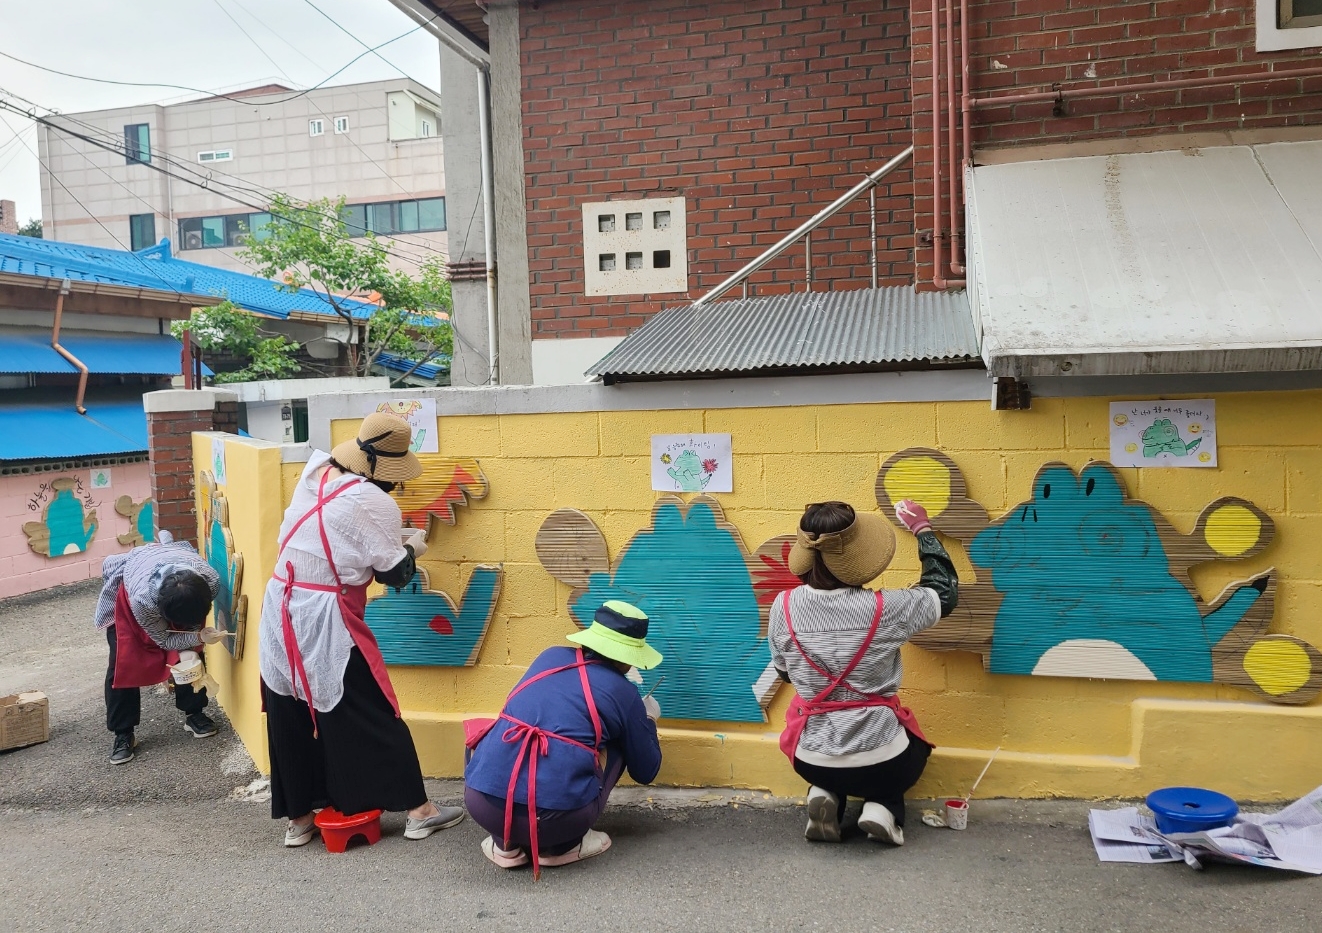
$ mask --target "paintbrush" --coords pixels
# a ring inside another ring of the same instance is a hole
[[[643,697],[645,698],[651,695],[660,685],[666,678],[663,674],[652,686]]]
[[[973,785],[968,794],[964,799],[966,803],[970,800],[984,776],[987,772],[1000,750],[1000,745],[993,752],[987,763]]]

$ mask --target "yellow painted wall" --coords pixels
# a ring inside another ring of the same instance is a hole
[[[728,432],[733,435],[736,492],[717,496],[749,548],[794,529],[805,503],[838,498],[875,510],[874,483],[881,462],[907,446],[933,446],[946,452],[963,469],[971,495],[995,516],[1030,496],[1030,482],[1041,464],[1058,459],[1077,469],[1091,459],[1107,459],[1109,399],[1035,399],[1029,412],[991,412],[985,402],[859,404],[804,407],[441,417],[438,424],[441,455],[478,458],[492,489],[488,498],[459,509],[457,525],[434,536],[425,562],[433,585],[457,599],[475,562],[504,562],[506,577],[495,615],[475,668],[393,668],[391,674],[428,775],[457,776],[462,772],[462,718],[495,712],[532,657],[576,628],[566,609],[567,588],[542,570],[534,552],[534,534],[555,508],[575,507],[594,519],[609,542],[613,561],[633,534],[648,525],[653,500],[648,461],[653,433]],[[977,654],[932,652],[906,647],[903,696],[938,747],[915,795],[964,792],[994,747],[1004,748],[978,793],[989,796],[1134,796],[1175,782],[1207,785],[1247,800],[1295,798],[1322,781],[1322,702],[1303,707],[1272,706],[1237,688],[1212,685],[1095,681],[987,674]],[[1279,570],[1279,592],[1273,629],[1322,646],[1322,391],[1217,395],[1219,469],[1122,470],[1130,490],[1188,532],[1202,506],[1225,494],[1258,503],[1276,521],[1277,539],[1258,559],[1195,571],[1195,581],[1209,600],[1227,583],[1273,565]],[[790,691],[780,689],[767,725],[663,722],[663,784],[761,787],[783,795],[805,791],[775,743]],[[244,587],[250,598],[248,654],[221,699],[259,765],[265,762],[264,733],[255,709],[256,630],[279,517],[269,503],[289,500],[295,464],[271,470],[259,456],[231,458],[229,492],[236,516],[256,504],[236,535],[249,563]],[[903,534],[885,585],[907,586],[919,570],[913,538]],[[335,442],[354,436],[356,420],[331,425]],[[956,543],[951,550],[966,579],[973,571]]]

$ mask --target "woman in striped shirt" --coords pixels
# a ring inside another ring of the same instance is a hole
[[[802,517],[788,566],[805,584],[778,595],[771,610],[768,635],[775,667],[805,701],[806,720],[793,753],[793,769],[809,783],[807,839],[840,842],[840,823],[849,795],[865,800],[858,826],[873,839],[903,845],[904,793],[919,780],[932,749],[911,714],[895,696],[902,678],[900,647],[915,634],[934,625],[956,606],[958,577],[952,562],[933,531],[923,507],[907,499],[895,507],[898,518],[917,538],[923,574],[911,589],[875,591],[863,588],[889,565],[895,549],[895,533],[881,515],[857,512],[845,502],[810,504]]]

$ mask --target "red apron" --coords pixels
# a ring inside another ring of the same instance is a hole
[[[870,628],[861,646],[841,673],[834,676],[818,665],[804,650],[793,629],[790,608],[790,592],[786,592],[784,602],[787,628],[793,644],[803,658],[818,673],[829,680],[827,686],[809,701],[796,694],[791,700],[786,716],[786,725],[780,740],[781,751],[793,762],[803,729],[809,716],[830,712],[884,706],[891,709],[902,727],[930,746],[911,710],[901,705],[896,695],[875,694],[860,690],[849,683],[847,678],[861,661],[870,646],[878,628],[884,609],[883,594],[879,591],[875,593],[877,605]],[[858,700],[830,700],[831,693],[842,686],[860,696]]]
[[[112,687],[118,689],[154,686],[168,680],[170,666],[178,663],[178,652],[165,650],[155,643],[138,622],[132,610],[126,588],[122,583],[117,592],[114,609],[114,622],[116,642],[115,669]]]
[[[529,815],[529,846],[534,878],[540,877],[536,791],[538,759],[549,752],[549,739],[555,739],[584,750],[594,757],[599,778],[601,774],[600,751],[602,740],[602,726],[586,671],[587,665],[597,662],[585,660],[582,649],[576,649],[577,662],[543,671],[517,685],[508,695],[506,703],[526,687],[539,680],[567,670],[578,669],[589,715],[594,728],[595,738],[594,746],[590,747],[574,739],[526,723],[512,716],[504,708],[497,720],[465,720],[466,748],[471,752],[501,718],[511,724],[500,736],[505,743],[521,743],[517,752],[506,796],[503,848],[509,850],[514,815],[516,786],[520,775],[526,767],[528,775],[527,790],[527,811]]]
[[[324,491],[330,469],[321,476],[315,505],[299,519],[280,543],[280,555],[277,559],[278,567],[286,545],[295,532],[311,517],[316,516],[324,553],[337,585],[318,584],[295,580],[293,562],[285,561],[285,576],[274,573],[273,578],[285,585],[281,609],[281,622],[294,696],[297,700],[300,684],[312,718],[314,738],[317,734],[316,713],[305,668],[290,614],[290,603],[293,590],[297,588],[336,594],[341,615],[354,643],[365,659],[378,685],[398,718],[401,710],[385,667],[384,661],[374,636],[364,621],[367,583],[349,586],[342,582],[333,559],[322,512],[326,505],[344,491],[362,482],[361,477],[342,485],[327,496]]]

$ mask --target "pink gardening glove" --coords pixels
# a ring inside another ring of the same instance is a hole
[[[905,499],[895,505],[895,513],[898,520],[912,533],[917,536],[921,532],[933,530],[925,508],[915,501]]]

